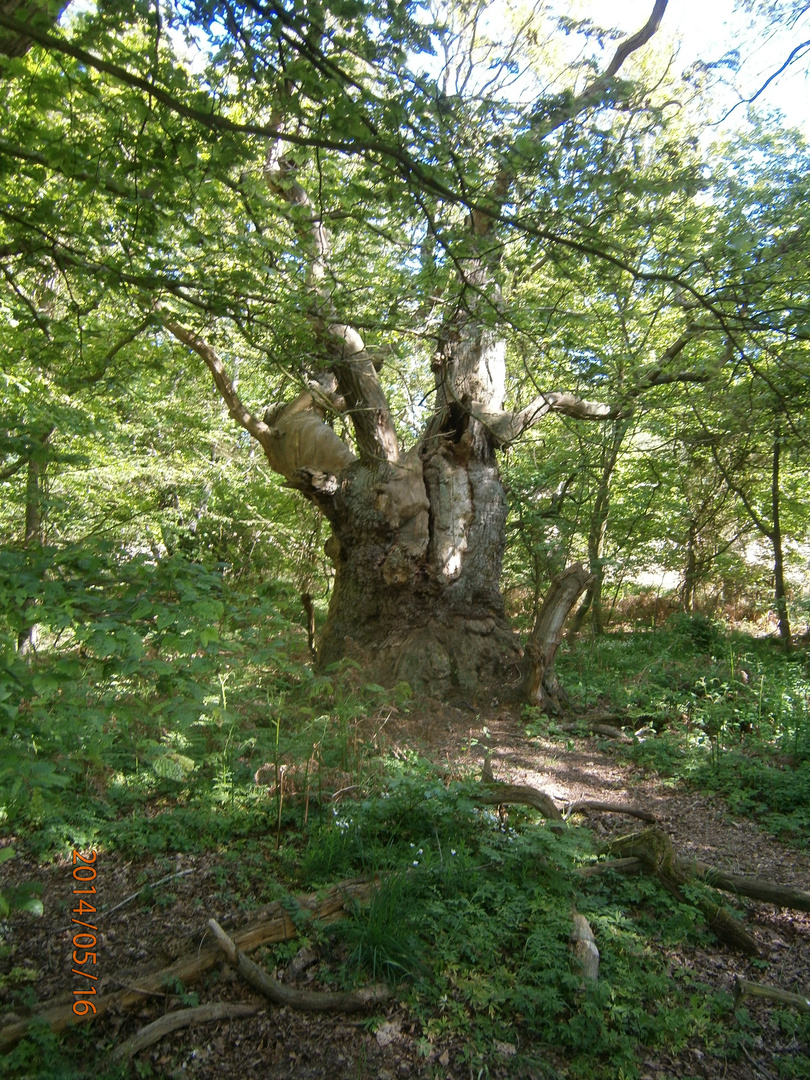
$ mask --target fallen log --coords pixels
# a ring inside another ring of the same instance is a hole
[[[751,877],[732,874],[712,867],[705,863],[676,856],[676,864],[680,871],[691,875],[720,890],[754,899],[781,907],[810,912],[810,892],[805,891]]]
[[[578,734],[583,731],[619,741],[628,743],[632,743],[633,739],[627,735],[619,728],[595,719],[590,719],[585,716],[574,721],[568,721],[557,724],[560,730],[574,734]]]
[[[56,1033],[114,1009],[126,1010],[142,1002],[145,996],[166,993],[166,987],[179,981],[185,985],[191,984],[219,963],[221,954],[219,948],[213,947],[189,952],[167,967],[138,979],[138,984],[116,992],[102,995],[94,999],[95,1011],[76,1017],[71,1005],[46,1004],[31,1017],[5,1025],[0,1030],[0,1052],[9,1050],[26,1035],[33,1021],[45,1022]],[[327,924],[346,917],[348,907],[369,901],[374,884],[366,879],[343,882],[323,895],[313,894],[296,900],[299,913],[311,919]],[[263,945],[292,939],[300,933],[291,915],[280,901],[266,907],[264,919],[233,936],[241,951],[250,952]]]
[[[752,877],[733,874],[713,867],[701,861],[673,854],[673,866],[685,880],[695,878],[716,889],[788,909],[810,911],[810,893],[805,891]],[[647,867],[647,861],[640,858],[632,856],[605,861],[581,868],[576,873],[583,877],[595,876],[610,870],[629,872]]]
[[[810,995],[800,995],[772,986],[748,981],[737,977],[735,981],[735,989],[734,998],[735,1008],[747,996],[757,997],[774,1001],[791,1006],[801,1012],[810,1012]]]
[[[208,924],[226,958],[248,984],[279,1006],[287,1006],[304,1011],[329,1012],[357,1012],[390,999],[390,989],[383,985],[372,985],[356,991],[338,992],[322,992],[290,987],[276,979],[242,953],[215,920],[211,919]]]
[[[238,1004],[214,1003],[172,1012],[147,1025],[116,1048],[113,1054],[114,1059],[121,1061],[128,1060],[143,1050],[159,1041],[172,1032],[192,1026],[215,1022],[225,1019],[234,1019],[252,1016],[261,1011],[262,1006],[255,1004]]]

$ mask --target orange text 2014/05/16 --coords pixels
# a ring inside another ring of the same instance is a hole
[[[96,948],[98,927],[96,920],[96,887],[93,883],[97,876],[96,862],[97,852],[93,850],[85,854],[73,850],[74,901],[79,905],[72,909],[77,931],[73,938],[73,973],[87,980],[82,987],[73,991],[77,999],[73,1005],[73,1012],[78,1016],[83,1016],[90,1012],[96,1014],[96,1006],[90,998],[96,994],[95,983],[99,977],[91,971],[97,962]],[[83,898],[92,895],[93,902]],[[79,927],[86,928],[80,932]]]

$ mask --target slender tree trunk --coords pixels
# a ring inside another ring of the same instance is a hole
[[[685,612],[691,614],[694,608],[697,574],[696,544],[697,540],[697,525],[694,518],[689,518],[686,546],[686,556],[682,594],[682,605]]]
[[[628,421],[619,419],[612,423],[608,444],[603,453],[600,476],[590,517],[587,543],[589,567],[591,579],[582,602],[573,620],[570,632],[571,639],[578,634],[589,611],[591,612],[591,624],[594,635],[604,634],[604,622],[602,602],[602,593],[604,578],[603,549],[610,509],[610,486],[623,440],[628,428]]]
[[[44,539],[43,531],[44,517],[43,500],[47,466],[44,450],[50,432],[47,432],[32,448],[27,465],[24,542],[26,547],[43,544]],[[35,651],[39,640],[39,626],[35,622],[20,631],[17,643],[19,655],[25,655],[31,651]],[[34,607],[35,601],[30,598],[25,602],[26,612]]]
[[[780,639],[786,651],[790,651],[792,644],[784,576],[784,566],[780,511],[780,478],[781,430],[778,424],[774,436],[772,459],[772,515],[773,527],[770,538],[772,544],[774,564],[774,597],[779,629]]]

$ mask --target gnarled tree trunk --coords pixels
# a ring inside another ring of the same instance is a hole
[[[552,411],[583,419],[620,419],[628,410],[583,400],[566,392],[541,393],[523,409],[505,410],[506,344],[496,328],[500,309],[498,219],[528,148],[525,138],[519,154],[503,153],[485,209],[470,206],[464,250],[454,261],[458,276],[455,305],[444,297],[446,316],[432,361],[435,408],[415,446],[402,449],[374,361],[357,329],[341,322],[334,301],[335,279],[330,240],[321,211],[297,179],[298,165],[284,157],[281,136],[269,148],[264,171],[269,190],[290,212],[306,264],[311,306],[308,315],[319,353],[302,393],[257,419],[241,402],[220,358],[207,342],[168,315],[163,325],[204,359],[231,415],[259,441],[272,468],[319,507],[332,526],[327,551],[336,569],[328,619],[321,637],[318,661],[323,668],[345,656],[355,657],[380,682],[408,681],[415,689],[443,697],[457,690],[471,699],[524,692],[535,703],[556,705],[560,695],[552,665],[565,617],[591,576],[579,566],[571,571],[544,606],[525,657],[506,619],[500,585],[507,508],[495,454]],[[613,81],[625,59],[656,33],[667,0],[655,0],[652,15],[639,33],[621,43],[606,71],[553,109],[539,109],[528,136],[538,145],[552,132],[617,89]],[[353,427],[354,448],[343,442],[325,420],[330,412],[344,415]],[[295,87],[279,86],[279,110]],[[277,115],[269,126],[281,134],[285,117]],[[655,381],[674,379],[656,368]]]

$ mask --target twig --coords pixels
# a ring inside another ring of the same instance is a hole
[[[171,880],[191,874],[195,871],[192,868],[169,875],[153,883],[147,882],[133,893],[112,907],[100,910],[97,917],[105,917],[118,910],[138,897],[146,888],[155,888]],[[73,923],[59,929],[56,933],[63,933],[73,929]]]
[[[153,883],[147,882],[132,894],[121,901],[109,909],[104,909],[100,914],[106,916],[118,910],[138,897],[145,889],[149,888],[153,889],[174,879],[192,874],[195,871],[191,868],[171,874]]]
[[[234,1019],[252,1016],[262,1010],[259,1004],[238,1004],[214,1003],[172,1012],[147,1025],[115,1049],[113,1057],[119,1061],[128,1060],[144,1049],[152,1045],[172,1032],[196,1025],[219,1021],[225,1019]]]
[[[227,959],[250,985],[276,1004],[306,1011],[331,1012],[353,1012],[362,1010],[387,1000],[390,996],[390,990],[385,985],[372,985],[353,992],[323,992],[302,990],[287,986],[274,978],[242,953],[214,919],[210,919],[208,924]]]

